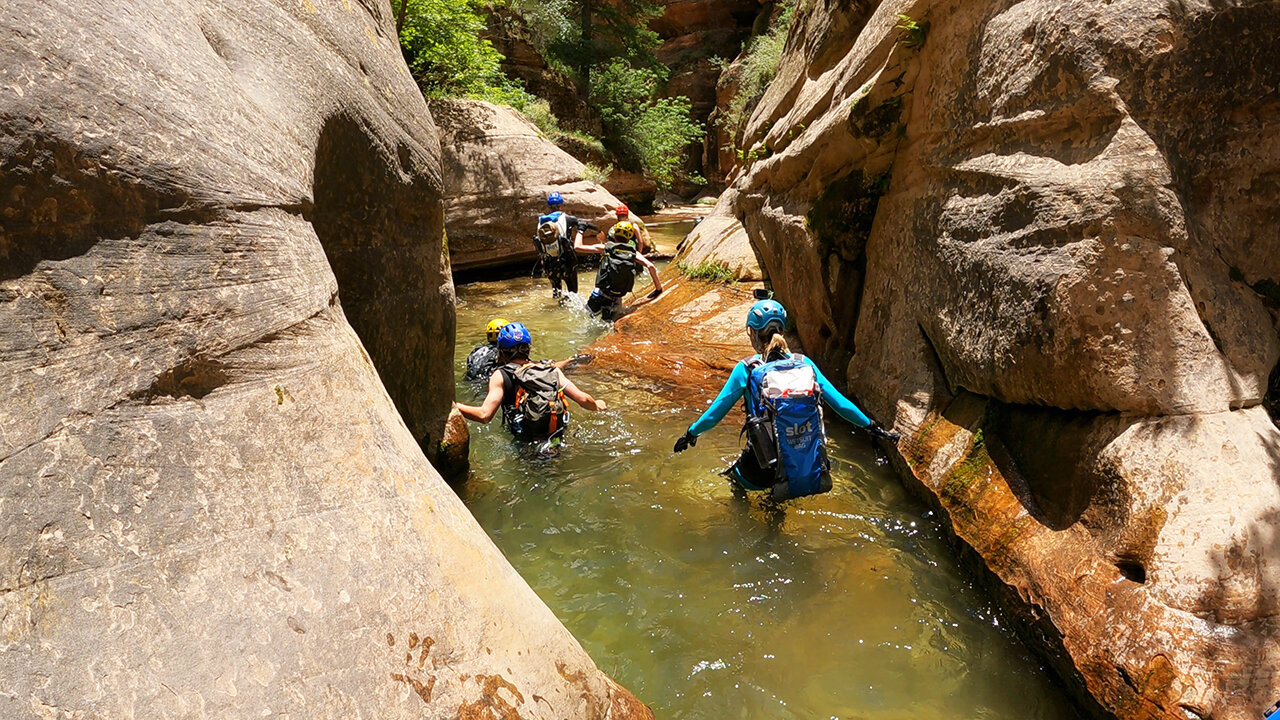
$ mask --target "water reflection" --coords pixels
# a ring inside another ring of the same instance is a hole
[[[560,457],[526,463],[498,423],[473,427],[473,476],[458,492],[509,559],[585,647],[598,665],[666,718],[913,718],[940,713],[966,718],[1072,718],[1076,714],[1039,664],[1002,626],[986,598],[957,569],[935,518],[907,497],[870,445],[838,422],[831,423],[833,492],[776,506],[737,492],[718,472],[740,452],[732,417],[684,454],[672,455],[671,444],[702,409],[673,407],[642,381],[590,367],[574,372],[575,382],[610,403],[610,412],[573,411],[569,438]],[[533,331],[535,357],[565,358],[606,331],[606,326],[552,301],[544,280],[517,279],[458,287],[458,368],[491,315],[522,321]],[[472,393],[460,380],[460,398]]]

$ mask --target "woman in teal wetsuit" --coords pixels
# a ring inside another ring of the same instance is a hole
[[[751,341],[758,354],[739,362],[711,406],[700,416],[676,442],[674,451],[678,453],[695,444],[697,437],[716,426],[740,399],[758,406],[759,398],[747,397],[751,367],[763,362],[771,362],[792,357],[783,334],[787,313],[781,304],[771,299],[764,299],[755,303],[748,313],[746,324]],[[844,419],[880,438],[896,441],[900,436],[896,433],[887,431],[872,420],[829,381],[808,357],[797,355],[813,372],[825,403]],[[727,473],[740,486],[749,490],[767,490],[779,483],[773,470],[762,466],[749,440],[742,454]],[[758,388],[752,388],[751,392],[758,393]],[[748,417],[752,414],[748,406]]]

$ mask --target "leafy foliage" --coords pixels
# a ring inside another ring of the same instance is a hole
[[[506,0],[524,21],[533,42],[552,66],[565,71],[578,87],[580,95],[591,100],[600,113],[605,142],[561,128],[548,103],[529,94],[517,81],[506,79],[500,68],[501,55],[483,37],[485,0],[397,0],[397,8],[403,7],[405,20],[400,33],[402,50],[416,81],[427,95],[475,98],[512,106],[526,115],[551,141],[604,157],[606,148],[625,166],[645,172],[664,188],[683,176],[683,159],[689,147],[703,138],[703,127],[690,118],[691,104],[687,98],[658,98],[659,88],[667,80],[668,69],[653,55],[661,40],[647,25],[662,12],[662,6],[648,0]]]
[[[737,90],[722,120],[727,130],[734,131],[740,128],[762,96],[770,83],[776,75],[789,31],[795,16],[796,5],[794,0],[788,0],[767,31],[751,40],[743,60],[743,66]]]
[[[616,57],[596,73],[592,98],[600,112],[607,136],[622,159],[640,168],[663,188],[669,188],[676,179],[685,178],[683,159],[688,146],[701,140],[705,129],[691,119],[691,102],[685,97],[654,99],[657,84],[665,80],[665,68],[634,67],[624,60]]]
[[[682,262],[677,264],[677,268],[688,278],[705,280],[711,282],[728,283],[734,281],[736,277],[734,271],[722,262],[710,260],[705,260],[695,265],[691,265]]]
[[[502,74],[499,68],[501,56],[488,41],[478,37],[486,25],[480,13],[483,4],[478,0],[399,0],[407,4],[404,23],[400,31],[401,48],[413,76],[426,95],[457,96],[476,95],[517,89]]]
[[[614,169],[612,165],[607,165],[603,167],[590,163],[585,163],[583,174],[583,179],[596,184],[602,185],[608,180]]]
[[[899,23],[894,27],[901,32],[899,40],[902,46],[908,49],[917,49],[923,46],[929,29],[929,23],[925,21],[916,21],[910,15],[898,14]]]

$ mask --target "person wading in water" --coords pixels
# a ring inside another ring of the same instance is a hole
[[[634,287],[635,277],[641,268],[647,270],[654,284],[654,289],[647,297],[651,300],[662,293],[662,284],[656,266],[636,250],[639,235],[631,222],[619,222],[610,231],[611,240],[601,244],[585,244],[579,237],[575,250],[602,255],[596,281],[596,286],[586,304],[588,310],[594,315],[598,315],[611,322],[626,313],[621,301]]]
[[[560,192],[550,192],[547,197],[548,212],[538,218],[538,223],[533,242],[539,257],[539,264],[550,281],[555,298],[562,295],[561,284],[569,294],[578,292],[577,262],[575,245],[586,230],[599,231],[595,226],[563,212],[563,198]]]
[[[478,391],[486,390],[491,376],[499,365],[498,335],[502,327],[511,323],[505,319],[493,318],[486,326],[486,343],[476,346],[469,354],[466,361],[465,379]],[[557,369],[566,370],[589,362],[594,358],[590,355],[579,353],[567,359],[552,363]]]
[[[696,444],[697,437],[717,425],[740,398],[744,401],[746,446],[737,461],[725,473],[742,489],[767,491],[777,500],[828,492],[831,484],[821,403],[829,405],[839,416],[881,438],[896,441],[900,436],[877,425],[835,387],[808,357],[790,352],[783,333],[787,316],[783,305],[771,299],[759,299],[748,312],[746,324],[748,334],[757,354],[738,363],[713,403],[674,444],[676,454]]]
[[[605,401],[596,399],[570,381],[554,363],[530,361],[531,336],[527,328],[519,322],[513,322],[500,328],[497,340],[499,366],[490,377],[487,394],[480,406],[473,406],[460,403],[454,405],[468,420],[488,424],[501,407],[504,424],[516,440],[538,444],[540,451],[547,453],[555,452],[561,444],[569,419],[566,397],[589,411],[603,411],[607,409]]]

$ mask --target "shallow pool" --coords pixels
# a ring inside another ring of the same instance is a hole
[[[860,718],[868,720],[932,717],[1066,720],[1078,714],[1041,665],[1005,627],[989,601],[958,569],[937,520],[907,495],[868,439],[829,415],[834,491],[771,508],[735,492],[718,472],[739,453],[737,412],[685,453],[672,455],[672,444],[702,408],[676,407],[642,380],[587,366],[571,374],[578,384],[611,405],[607,413],[572,412],[571,434],[561,457],[533,460],[512,443],[496,419],[490,427],[472,425],[472,475],[458,493],[508,558],[604,670],[654,709],[659,718]],[[463,361],[493,315],[523,321],[534,334],[534,357],[564,358],[609,330],[575,307],[556,304],[543,280],[520,278],[458,287],[458,399],[478,397],[460,380]],[[582,294],[592,288],[593,273],[582,273]]]

